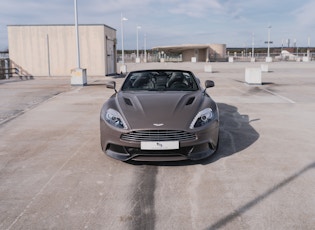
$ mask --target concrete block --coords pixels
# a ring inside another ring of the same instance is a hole
[[[205,65],[204,68],[204,72],[207,72],[212,73],[212,66],[210,65]]]
[[[264,64],[262,64],[261,67],[261,71],[264,72],[269,72],[269,70],[268,65]]]
[[[120,66],[120,73],[126,73],[127,71],[127,65],[124,65],[124,64]]]
[[[197,58],[195,57],[191,57],[191,62],[196,63],[197,62]]]
[[[141,63],[140,58],[136,58],[136,63],[140,63],[140,61]]]
[[[309,62],[310,60],[311,59],[307,56],[304,56],[303,58],[303,62]]]
[[[234,58],[233,57],[229,57],[228,61],[232,63],[233,61],[234,63]]]
[[[270,63],[271,61],[272,63],[272,57],[266,57],[266,62]]]
[[[87,78],[86,69],[76,68],[71,70],[71,85],[78,86],[82,86],[87,85]]]
[[[246,68],[245,71],[245,82],[248,84],[253,84],[260,85],[262,84],[261,69],[259,68]]]

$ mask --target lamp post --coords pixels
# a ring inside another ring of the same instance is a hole
[[[147,57],[146,44],[146,32],[144,35],[144,62],[147,62]]]
[[[76,41],[77,59],[77,66],[76,68],[71,70],[71,85],[75,85],[82,86],[87,84],[87,78],[86,69],[81,69],[80,58],[80,54],[79,35],[78,21],[77,4],[77,0],[74,0],[74,4],[75,20],[75,27]]]
[[[124,60],[124,41],[123,26],[123,21],[127,21],[128,19],[124,17],[123,16],[121,12],[121,42],[122,48],[121,46],[122,50],[122,64],[120,68],[120,70],[122,73],[126,73],[127,71],[126,66]]]
[[[307,56],[307,61],[311,60],[310,59],[310,51],[311,39],[312,38],[308,37],[308,43]]]
[[[267,43],[267,53],[266,62],[272,62],[272,58],[270,56],[270,44],[274,42],[270,41],[270,31],[272,27],[271,26],[270,24],[268,27],[268,41],[264,42]]]
[[[139,41],[138,37],[139,39],[139,31],[141,28],[141,26],[137,26],[136,29],[137,35],[136,39],[137,43],[136,46],[137,44],[137,50],[136,59],[136,63],[140,63],[139,52],[139,44],[138,39]]]
[[[269,26],[268,29],[268,46],[267,57],[270,57],[270,34],[271,26]]]
[[[255,38],[254,33],[252,33],[252,49],[251,62],[255,62],[254,52],[254,48]]]
[[[77,67],[79,70],[80,66],[80,51],[79,36],[78,21],[77,4],[77,0],[74,0],[74,4],[75,16],[75,26],[76,36],[76,40],[77,56]]]

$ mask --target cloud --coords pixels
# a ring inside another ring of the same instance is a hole
[[[201,18],[216,12],[222,11],[222,6],[218,0],[198,0],[191,2],[193,1],[184,0],[186,1],[173,1],[171,2],[173,6],[170,8],[169,12],[175,14],[182,14],[191,17]]]
[[[77,1],[80,2],[80,7],[82,12],[88,12],[92,13],[96,15],[119,15],[122,13],[125,15],[133,15],[135,16],[140,15],[144,12],[147,12],[147,10],[150,6],[150,5],[154,3],[154,0],[131,0],[133,1],[127,0],[106,0],[108,1],[100,0],[93,0],[87,1],[83,0]]]
[[[315,16],[314,12],[315,6],[315,1],[309,1],[309,2],[303,5],[299,8],[293,12],[293,14],[300,25],[304,27],[314,27],[315,25]]]
[[[57,23],[69,23],[71,17],[71,23],[73,20],[73,2],[69,3],[61,0],[47,1],[48,0],[40,1],[26,1],[12,0],[8,1],[1,5],[1,8],[3,19],[2,21],[7,24],[34,24]]]
[[[88,0],[78,0],[79,24],[105,24],[116,29],[119,42],[120,37],[120,13],[129,20],[124,22],[125,42],[126,46],[134,47],[136,35],[136,25],[143,27],[140,32],[141,36],[146,32],[148,40],[148,46],[175,44],[181,44],[185,42],[215,42],[238,43],[243,46],[244,41],[249,40],[251,32],[255,32],[257,40],[266,41],[266,28],[270,22],[273,26],[272,35],[274,41],[280,41],[284,37],[295,37],[303,41],[305,35],[314,36],[315,16],[313,12],[315,5],[315,0],[288,0],[284,1],[263,0],[189,0]],[[74,0],[67,1],[63,0],[29,0],[25,1],[17,0],[11,0],[1,2],[0,27],[0,49],[7,46],[6,26],[16,24],[74,24]]]

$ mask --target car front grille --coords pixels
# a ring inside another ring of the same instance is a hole
[[[186,131],[170,130],[142,130],[140,131],[134,131],[129,133],[123,134],[122,133],[121,139],[125,141],[133,141],[137,142],[144,141],[191,141],[196,139],[196,137],[194,133],[184,132]]]

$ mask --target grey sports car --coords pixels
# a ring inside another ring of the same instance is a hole
[[[175,161],[188,159],[193,160],[197,160],[205,158],[213,154],[216,150],[218,145],[219,127],[219,113],[217,105],[206,92],[206,89],[214,86],[214,82],[209,80],[205,81],[205,90],[201,87],[199,79],[198,80],[191,71],[169,70],[146,70],[130,72],[126,77],[119,92],[116,89],[116,81],[111,81],[107,83],[107,88],[115,89],[115,92],[104,104],[101,110],[100,119],[100,126],[101,146],[103,151],[109,156],[122,161],[134,160],[139,161]]]

